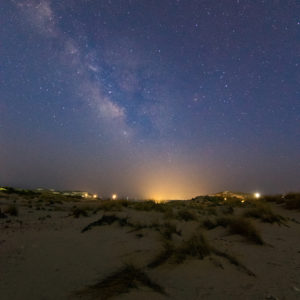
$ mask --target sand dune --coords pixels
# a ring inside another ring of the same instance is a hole
[[[300,299],[300,213],[296,210],[288,210],[279,205],[272,203],[265,204],[274,217],[274,223],[263,222],[259,219],[251,217],[245,218],[244,214],[256,208],[258,202],[248,201],[244,203],[237,201],[216,203],[211,200],[203,200],[157,204],[148,202],[142,203],[119,201],[112,203],[101,201],[59,201],[12,195],[1,194],[1,206],[0,231],[0,298],[13,300],[22,299],[199,299]],[[244,220],[252,227],[240,232],[234,229],[235,223]],[[261,245],[252,235],[256,234],[263,240]],[[17,209],[14,214],[11,204]]]

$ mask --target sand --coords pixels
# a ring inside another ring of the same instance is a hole
[[[146,266],[162,249],[162,236],[158,230],[151,228],[136,230],[127,226],[120,226],[116,222],[110,225],[96,226],[82,234],[82,229],[91,223],[98,220],[104,215],[115,215],[121,218],[125,218],[136,224],[164,224],[166,217],[163,212],[153,211],[144,211],[125,207],[118,211],[108,211],[100,210],[94,213],[88,212],[89,216],[76,218],[71,215],[73,205],[85,205],[97,207],[100,200],[83,204],[79,203],[65,202],[57,204],[41,203],[37,207],[35,200],[29,201],[19,196],[3,196],[0,200],[2,211],[14,201],[18,209],[18,217],[6,214],[6,218],[0,218],[0,299],[18,300],[25,299],[35,300],[58,299],[90,299],[89,293],[78,296],[77,292],[104,279],[124,266],[131,264],[142,270],[154,282],[163,287],[165,294],[158,293],[143,285],[139,285],[125,293],[118,293],[110,299],[300,299],[300,212],[287,210],[275,204],[271,204],[272,210],[286,219],[285,225],[264,223],[258,220],[250,220],[259,231],[265,243],[263,246],[249,242],[242,236],[229,233],[226,228],[220,227],[210,230],[200,227],[201,220],[190,220],[166,219],[181,231],[181,236],[173,234],[170,242],[177,244],[200,232],[204,234],[211,245],[233,255],[256,276],[251,276],[224,258],[209,254],[203,259],[189,257],[181,263],[167,261],[154,269]],[[235,213],[241,213],[244,208],[236,208]],[[103,299],[104,295],[99,289],[99,299]],[[214,214],[208,218],[215,218]]]

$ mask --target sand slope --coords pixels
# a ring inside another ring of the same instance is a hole
[[[84,227],[106,215],[111,214],[126,218],[136,224],[162,224],[166,221],[163,213],[152,211],[143,211],[127,208],[114,212],[100,210],[94,214],[90,213],[88,217],[75,218],[69,215],[73,204],[65,203],[56,206],[61,208],[54,210],[53,206],[45,204],[43,210],[38,210],[34,207],[28,207],[25,200],[16,199],[16,204],[19,210],[19,216],[8,216],[0,219],[0,298],[13,300],[26,299],[89,299],[89,295],[77,297],[74,293],[105,278],[126,264],[133,264],[144,271],[151,279],[165,289],[166,295],[157,293],[147,287],[141,285],[127,293],[117,295],[112,299],[283,299],[300,299],[300,213],[296,211],[289,211],[273,204],[272,209],[288,219],[287,226],[265,223],[256,220],[252,221],[259,230],[265,242],[263,246],[250,243],[242,236],[228,233],[227,229],[220,227],[210,230],[199,227],[199,221],[169,220],[181,231],[182,235],[172,235],[173,243],[179,243],[198,231],[204,232],[208,241],[216,247],[233,255],[256,275],[250,276],[224,258],[213,255],[206,256],[203,260],[191,257],[179,264],[168,261],[155,268],[147,268],[147,264],[162,250],[162,237],[158,230],[147,228],[136,230],[127,226],[121,226],[116,223],[110,225],[96,226],[84,233],[80,233]],[[13,200],[2,198],[1,205],[3,209]]]

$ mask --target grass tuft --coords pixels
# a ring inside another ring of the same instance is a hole
[[[245,218],[246,217],[250,217],[254,218],[259,219],[263,222],[269,223],[274,224],[272,223],[282,224],[284,220],[284,217],[281,216],[274,213],[271,208],[267,204],[261,203],[257,203],[255,208],[250,209],[244,213]]]
[[[78,218],[82,216],[84,217],[88,217],[88,210],[86,208],[80,207],[75,207],[72,212],[72,216],[75,216],[73,217]]]
[[[115,222],[119,222],[117,223],[121,226],[127,226],[132,224],[128,223],[127,218],[120,218],[114,215],[105,215],[100,218],[100,219],[96,221],[91,223],[84,228],[83,228],[81,232],[83,233],[91,229],[96,226],[110,225],[114,223]]]
[[[248,220],[244,218],[232,218],[230,219],[229,228],[230,233],[236,234],[240,235],[244,237],[248,240],[257,244],[261,245],[265,244],[261,237],[258,231],[252,223]]]
[[[199,258],[197,259],[202,259],[209,255],[211,251],[211,248],[206,239],[202,234],[196,234],[186,241],[182,242],[182,244],[177,248],[175,253],[174,254],[175,262],[177,263],[181,263],[185,261],[188,257]]]
[[[177,235],[181,236],[181,232],[178,230],[177,229],[176,225],[172,223],[167,222],[164,224],[164,228],[161,231],[162,236],[167,240],[171,240],[173,234],[177,234]]]
[[[131,289],[135,289],[141,286],[145,286],[158,293],[166,295],[165,291],[161,286],[150,279],[146,273],[132,265],[127,265],[122,268],[98,283],[90,286],[76,293],[77,296],[88,296],[92,298],[105,300],[126,293],[130,292]]]
[[[155,268],[170,260],[173,260],[173,263],[178,264],[183,263],[186,259],[190,257],[200,259],[202,259],[210,254],[210,246],[205,238],[202,234],[196,234],[186,241],[182,241],[180,245],[176,247],[168,241],[165,241],[163,245],[163,249],[148,265],[149,268]]]
[[[240,262],[237,258],[230,254],[219,250],[215,248],[213,248],[211,249],[214,254],[220,257],[222,257],[229,261],[229,262],[237,267],[242,271],[249,275],[250,276],[255,276],[255,274]]]

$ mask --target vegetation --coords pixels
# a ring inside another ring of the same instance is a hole
[[[289,193],[285,195],[275,195],[265,196],[264,199],[265,201],[270,202],[275,202],[275,203],[283,205],[285,208],[293,210],[300,210],[300,193]]]
[[[163,229],[161,229],[161,233],[163,237],[167,240],[171,240],[173,234],[177,234],[177,235],[181,236],[181,232],[178,230],[177,229],[176,225],[172,223],[166,222]]]
[[[248,240],[257,244],[261,245],[265,244],[264,243],[258,231],[255,227],[248,219],[242,218],[233,218],[229,219],[229,229],[230,233],[237,234],[238,234],[244,237]]]
[[[175,262],[177,263],[181,263],[187,259],[188,257],[199,258],[197,259],[202,259],[209,255],[211,251],[211,248],[203,234],[194,234],[193,236],[186,241],[183,241],[174,254]]]
[[[174,255],[175,251],[175,249],[173,245],[168,241],[167,241],[165,242],[164,242],[162,251],[157,254],[154,258],[148,265],[149,268],[155,268],[161,265],[167,261]]]
[[[255,208],[250,209],[244,213],[245,218],[246,217],[250,217],[254,218],[259,219],[263,222],[272,223],[282,224],[284,220],[284,219],[282,216],[275,214],[272,210],[270,206],[265,203],[260,202],[258,203],[257,203]]]
[[[128,222],[127,218],[120,218],[114,215],[105,215],[100,218],[100,219],[96,221],[91,223],[84,228],[83,228],[81,232],[83,233],[91,229],[96,226],[110,225],[116,222],[121,226],[125,226],[132,225]]]
[[[236,267],[250,276],[255,276],[255,274],[240,262],[237,258],[230,254],[225,252],[223,252],[215,248],[211,248],[211,251],[216,255],[224,258],[232,264],[236,266]]]
[[[177,219],[185,221],[188,221],[197,220],[197,217],[195,213],[187,209],[182,209],[178,211],[177,215]]]
[[[290,193],[285,196],[285,206],[287,209],[291,209],[300,210],[300,193]]]
[[[88,217],[88,213],[87,208],[79,207],[75,207],[72,212],[72,215],[76,218],[78,218],[82,216],[84,217]]]
[[[201,259],[205,257],[210,254],[210,247],[207,241],[203,235],[198,233],[194,235],[186,241],[182,241],[179,246],[176,247],[168,241],[163,242],[163,250],[159,253],[157,255],[148,265],[148,267],[153,268],[157,267],[162,264],[170,260],[177,264],[184,262],[187,258],[191,257]]]
[[[113,297],[117,296],[121,294],[128,293],[131,289],[135,289],[141,286],[145,286],[158,293],[166,295],[165,291],[161,286],[150,279],[146,273],[132,265],[127,265],[98,283],[94,285],[88,287],[76,293],[78,297],[79,296],[89,296],[93,298],[100,299],[109,299]]]

